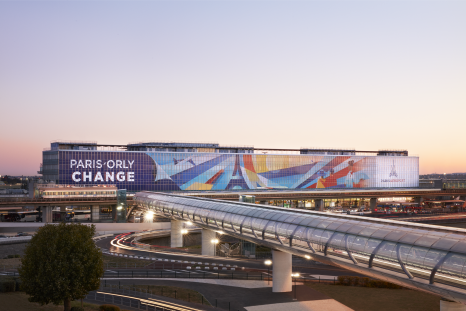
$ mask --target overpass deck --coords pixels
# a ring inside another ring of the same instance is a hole
[[[94,205],[109,205],[118,203],[116,197],[83,197],[81,198],[32,198],[34,199],[26,198],[14,198],[0,199],[0,207],[11,207],[34,206],[65,206]],[[128,196],[127,199],[128,204],[132,203],[133,197]]]
[[[255,196],[257,200],[292,199],[297,200],[309,199],[342,198],[368,198],[391,197],[409,197],[432,196],[466,196],[466,189],[444,189],[402,188],[353,189],[342,189],[323,189],[301,190],[279,190],[223,191],[196,191],[179,193],[180,195],[227,200],[238,200],[239,195],[246,195]]]
[[[293,210],[268,206],[238,202],[234,202],[150,192],[141,192],[135,195],[135,202],[139,205],[175,220],[190,221],[203,228],[213,230],[261,245],[343,268],[408,287],[436,294],[445,298],[466,304],[466,230],[389,220],[376,219],[303,210]]]

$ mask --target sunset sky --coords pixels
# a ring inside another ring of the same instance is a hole
[[[466,172],[465,116],[466,112],[466,1],[264,1],[0,1],[0,175],[37,175],[43,149],[56,140],[123,144],[140,141],[218,142],[222,145],[250,145],[273,148],[328,147],[333,148],[354,148],[359,150],[406,149],[413,155],[420,155],[420,173]]]

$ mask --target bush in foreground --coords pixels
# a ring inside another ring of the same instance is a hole
[[[30,295],[29,301],[38,303],[42,305],[52,303],[56,305],[64,303],[64,311],[71,311],[71,301],[84,298],[88,292],[99,288],[100,278],[103,274],[103,264],[101,251],[97,247],[92,239],[95,232],[95,226],[90,226],[78,224],[68,224],[62,223],[58,225],[49,224],[40,228],[30,241],[21,260],[22,264],[19,270],[21,281],[21,289]]]
[[[118,306],[107,304],[103,305],[102,304],[99,308],[99,311],[120,311],[120,308]]]

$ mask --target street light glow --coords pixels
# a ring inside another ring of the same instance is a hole
[[[188,230],[186,229],[182,229],[181,232],[183,234],[187,234],[188,232]]]
[[[299,273],[295,273],[295,274],[290,275],[293,277],[298,277],[301,275]]]
[[[219,241],[218,239],[213,239],[212,238],[211,243],[217,244]]]
[[[312,258],[308,255],[305,255],[306,260],[307,259],[311,259]]]
[[[186,224],[187,225],[192,225],[192,222],[191,221],[187,221]]]
[[[120,205],[118,207],[117,205],[117,210],[122,210],[123,207]]]
[[[266,265],[271,265],[272,263],[272,261],[271,260],[267,260],[263,263]]]

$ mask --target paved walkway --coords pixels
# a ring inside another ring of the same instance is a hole
[[[244,308],[248,311],[280,311],[284,310],[291,311],[355,311],[333,299],[321,299],[323,300],[307,301],[302,301],[283,303],[256,306],[246,307]]]

